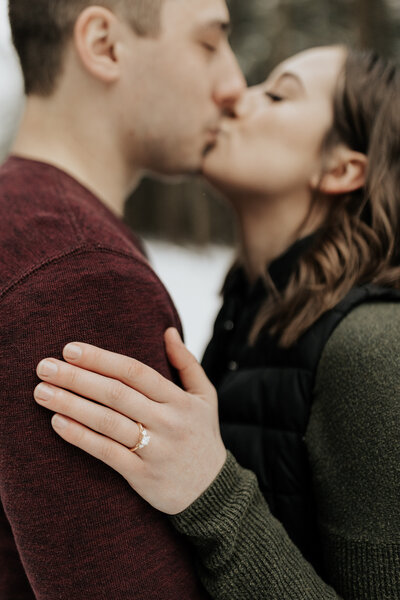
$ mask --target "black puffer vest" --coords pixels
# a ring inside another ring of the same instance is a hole
[[[292,540],[319,572],[319,540],[310,471],[304,438],[310,415],[316,371],[324,347],[333,330],[352,309],[364,302],[400,301],[400,292],[368,285],[353,289],[338,306],[324,315],[306,332],[295,346],[287,350],[278,347],[277,342],[264,332],[253,347],[248,346],[248,338],[252,325],[266,294],[265,286],[261,280],[250,289],[243,270],[237,267],[228,276],[224,290],[224,303],[216,321],[213,338],[206,351],[202,365],[218,390],[222,436],[227,447],[243,466],[255,472],[261,489],[273,514],[284,526]],[[310,243],[310,237],[295,244],[287,253],[272,264],[269,271],[277,287],[282,289],[294,267],[299,255]]]

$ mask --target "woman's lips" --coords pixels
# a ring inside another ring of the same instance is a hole
[[[218,127],[219,128],[214,128],[206,130],[206,144],[203,151],[203,156],[204,156],[214,148],[217,143],[220,132],[220,128]]]

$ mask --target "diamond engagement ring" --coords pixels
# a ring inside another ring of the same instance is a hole
[[[150,441],[150,436],[147,431],[141,423],[137,423],[139,430],[139,436],[137,444],[133,447],[128,450],[133,453],[137,451],[142,449],[148,445]]]

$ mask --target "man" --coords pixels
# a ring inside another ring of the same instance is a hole
[[[25,80],[27,108],[11,157],[0,171],[1,238],[0,271],[1,374],[0,481],[0,599],[87,600],[195,599],[206,597],[195,576],[190,554],[163,517],[144,503],[110,470],[62,443],[49,428],[47,415],[32,400],[36,363],[44,356],[59,356],[64,343],[78,338],[137,358],[172,377],[163,349],[163,331],[170,325],[180,326],[168,295],[142,255],[135,240],[119,219],[124,201],[146,171],[167,175],[199,172],[204,152],[216,142],[220,115],[235,104],[245,84],[226,38],[228,14],[224,0],[111,0],[93,6],[89,0],[10,0],[10,21]]]

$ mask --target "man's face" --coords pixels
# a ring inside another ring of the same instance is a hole
[[[216,143],[220,121],[223,112],[235,104],[245,87],[244,79],[227,40],[227,32],[229,25],[229,14],[224,0],[165,0],[162,16],[162,30],[157,38],[139,38],[130,32],[126,51],[123,57],[123,73],[119,90],[121,101],[119,107],[124,135],[125,151],[129,158],[144,169],[162,174],[195,173],[201,170],[203,156],[209,147]]]

